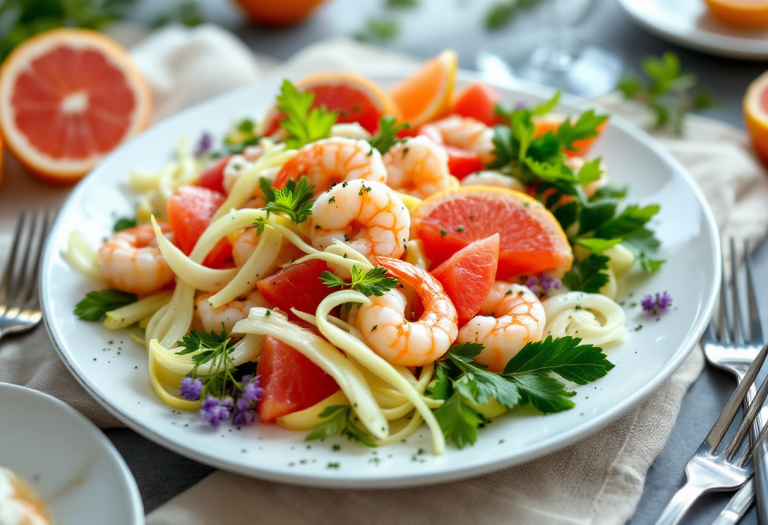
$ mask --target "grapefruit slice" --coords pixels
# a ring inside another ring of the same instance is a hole
[[[446,50],[426,63],[419,69],[390,89],[389,93],[400,111],[402,120],[409,123],[412,130],[427,122],[443,115],[451,107],[457,67],[457,57],[454,51]]]
[[[9,148],[28,169],[47,180],[58,183],[72,183],[89,171],[108,153],[124,141],[140,132],[148,124],[151,108],[149,87],[123,48],[110,39],[94,31],[79,29],[59,29],[43,33],[26,41],[10,54],[0,70],[0,129]]]
[[[768,162],[768,71],[753,81],[748,88],[743,101],[743,110],[746,127],[755,148],[758,153],[767,164]]]
[[[739,28],[752,29],[758,29],[768,27],[768,0],[704,0],[710,13],[721,22],[728,25]]]
[[[546,271],[559,278],[571,267],[573,256],[571,248],[566,236],[557,220],[542,204],[521,192],[493,187],[467,186],[440,192],[423,201],[412,215],[412,230],[423,243],[427,257],[438,265],[472,242],[486,238],[496,233],[500,234],[499,257],[496,279],[504,279],[526,275],[535,275]]]
[[[482,306],[495,281],[497,271],[500,241],[500,235],[497,233],[485,239],[475,241],[457,252],[430,273],[442,284],[444,289],[456,308],[458,315],[458,323],[460,327],[480,312]]]
[[[399,112],[391,97],[374,83],[366,78],[356,74],[344,72],[323,72],[306,77],[295,84],[298,89],[305,92],[310,91],[316,95],[312,107],[320,107],[325,106],[326,110],[337,111],[337,123],[358,123],[370,133],[374,133],[378,130],[380,117],[387,115],[399,117]],[[284,114],[278,111],[277,106],[273,106],[260,125],[261,134],[269,136],[279,129],[279,121],[285,118]]]

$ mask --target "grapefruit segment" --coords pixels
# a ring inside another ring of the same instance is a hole
[[[58,29],[43,33],[26,41],[10,54],[0,70],[0,128],[9,148],[26,167],[46,180],[62,183],[74,182],[90,170],[108,153],[124,141],[140,132],[149,122],[151,106],[149,88],[125,51],[108,37],[94,31],[79,29]]]
[[[477,315],[494,283],[498,265],[500,235],[497,233],[485,239],[475,241],[457,252],[430,273],[442,284],[445,291],[452,301],[458,313],[458,323],[460,327]]]
[[[566,236],[557,220],[542,204],[522,193],[501,188],[467,186],[440,192],[423,201],[412,214],[412,230],[418,238],[422,240],[427,257],[438,265],[463,248],[475,241],[487,238],[495,233],[500,234],[499,258],[496,279],[504,279],[526,275],[534,275],[546,271],[559,278],[571,267],[573,256],[571,248]]]
[[[710,13],[721,22],[734,27],[748,29],[758,29],[768,27],[768,0],[704,0]]]
[[[744,98],[743,105],[743,110],[746,128],[751,138],[754,147],[763,160],[768,163],[768,73],[764,73],[751,83]]]
[[[498,123],[498,118],[495,114],[495,107],[501,99],[496,90],[490,86],[481,82],[475,82],[464,89],[457,95],[453,102],[451,113],[466,117],[473,118],[491,127]]]
[[[412,129],[441,116],[447,111],[451,104],[457,68],[457,58],[455,52],[451,50],[447,50],[426,63],[416,71],[390,89],[389,93],[400,111],[402,120],[411,124]]]
[[[299,91],[315,93],[313,107],[324,107],[330,111],[337,111],[337,123],[358,123],[369,132],[373,134],[378,130],[380,117],[387,115],[399,116],[399,112],[392,98],[373,82],[359,75],[345,72],[327,72],[312,75],[304,78],[295,84]],[[262,135],[271,135],[279,129],[281,120],[286,116],[277,110],[277,106],[273,106],[260,125]]]

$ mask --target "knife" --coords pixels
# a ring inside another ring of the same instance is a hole
[[[712,523],[712,525],[736,525],[739,521],[747,512],[750,508],[755,498],[754,478],[750,478],[732,498],[728,504],[721,512],[718,516]]]

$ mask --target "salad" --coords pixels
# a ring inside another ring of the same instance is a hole
[[[387,92],[360,75],[329,73],[282,83],[271,110],[257,122],[242,119],[219,141],[206,132],[193,147],[182,141],[174,162],[157,172],[133,172],[129,181],[137,200],[136,216],[117,220],[112,235],[96,250],[73,230],[65,255],[72,265],[102,284],[75,306],[75,315],[86,321],[102,321],[108,330],[124,330],[147,351],[149,380],[159,399],[178,410],[199,411],[203,424],[274,424],[305,433],[308,441],[340,433],[367,447],[401,442],[425,423],[431,434],[434,453],[473,444],[483,424],[522,404],[547,414],[572,409],[573,388],[600,379],[614,367],[606,353],[626,335],[624,309],[614,300],[629,270],[656,272],[665,261],[652,258],[659,243],[649,225],[660,206],[625,204],[626,189],[611,184],[601,158],[590,158],[589,151],[609,122],[593,110],[570,116],[554,113],[560,93],[540,105],[502,103],[491,87],[477,83],[454,95],[455,55],[447,51]],[[427,104],[416,103],[433,84],[435,64],[453,60]],[[667,310],[672,298],[666,293],[644,300],[654,312]]]

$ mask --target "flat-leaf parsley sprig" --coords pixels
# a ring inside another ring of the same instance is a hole
[[[388,152],[390,148],[400,141],[397,135],[397,133],[404,129],[410,129],[410,123],[404,123],[396,124],[396,117],[386,116],[379,119],[379,131],[370,141],[371,146],[379,151],[382,155]]]
[[[85,298],[76,304],[74,312],[77,317],[82,320],[97,322],[103,320],[107,312],[123,307],[138,301],[138,296],[113,289],[105,289],[87,293]]]
[[[289,217],[295,224],[299,224],[307,220],[312,213],[314,185],[309,185],[306,177],[301,177],[297,182],[292,179],[287,181],[286,186],[280,189],[272,189],[268,179],[261,179],[260,184],[268,202],[263,208],[267,213],[276,212],[283,213]],[[257,234],[261,235],[268,219],[260,218],[255,221]]]
[[[359,292],[366,296],[381,296],[386,292],[398,286],[397,279],[391,277],[387,277],[387,269],[383,267],[374,267],[366,272],[354,265],[351,270],[352,277],[349,283],[345,281],[335,274],[329,271],[324,271],[319,278],[328,288],[349,288]]]
[[[614,366],[607,359],[601,348],[581,343],[580,338],[566,337],[554,339],[550,336],[543,341],[528,344],[508,362],[501,374],[488,371],[485,366],[472,361],[484,348],[483,344],[469,342],[453,346],[447,354],[447,359],[439,362],[436,371],[436,380],[429,390],[433,398],[445,400],[444,404],[435,411],[435,415],[447,439],[460,448],[476,442],[478,428],[487,421],[478,410],[478,405],[488,402],[492,395],[499,404],[511,409],[518,405],[530,404],[545,414],[571,409],[575,405],[571,399],[576,393],[567,390],[563,383],[550,375],[555,374],[568,381],[583,385],[605,376]]]
[[[356,425],[357,419],[353,414],[351,407],[348,405],[333,405],[327,407],[318,415],[326,421],[314,429],[306,438],[307,441],[322,439],[336,434],[340,431],[342,436],[347,436],[349,440],[354,440],[368,447],[377,447],[373,436]]]
[[[221,333],[213,331],[209,333],[192,330],[176,344],[183,349],[176,353],[182,355],[190,355],[194,366],[186,378],[181,381],[180,394],[183,398],[193,401],[202,401],[200,414],[209,424],[218,427],[221,422],[234,413],[233,422],[236,426],[250,424],[254,419],[253,412],[263,393],[258,376],[244,375],[239,381],[234,378],[237,371],[230,356],[234,348],[222,325]],[[200,366],[210,362],[213,373],[204,377],[197,377],[197,371]]]
[[[277,97],[278,109],[281,113],[286,114],[286,118],[280,120],[280,125],[288,134],[285,140],[286,147],[292,149],[298,149],[305,145],[330,136],[331,130],[337,119],[336,112],[329,112],[325,107],[313,108],[315,96],[313,92],[301,92],[288,80],[284,78],[281,88],[280,93]]]

